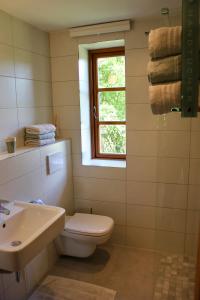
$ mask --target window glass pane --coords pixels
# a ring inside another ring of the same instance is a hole
[[[125,154],[126,152],[126,126],[124,125],[101,125],[99,126],[100,146],[100,153],[105,154]]]
[[[99,120],[102,121],[124,121],[126,120],[125,109],[125,91],[115,91],[117,92],[111,91],[113,92],[99,92],[99,99],[98,104],[99,102]]]
[[[108,57],[98,58],[97,62],[98,66],[98,87],[101,88],[123,87],[125,86],[125,57],[123,56],[117,56],[115,57]]]

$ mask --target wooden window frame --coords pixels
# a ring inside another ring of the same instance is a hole
[[[126,91],[126,87],[102,88],[98,88],[98,79],[97,60],[98,58],[107,57],[121,56],[125,56],[125,51],[124,47],[117,47],[113,48],[110,48],[94,50],[89,50],[89,78],[90,100],[90,111],[91,133],[91,140],[92,158],[103,159],[111,159],[126,160],[126,154],[110,154],[100,153],[100,148],[99,125],[126,125],[126,121],[98,121],[99,117],[98,100],[98,93],[105,91]]]

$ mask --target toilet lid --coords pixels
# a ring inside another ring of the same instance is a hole
[[[106,234],[112,230],[114,224],[113,220],[109,217],[90,214],[76,213],[74,215],[70,217],[66,217],[65,226],[65,231],[72,232],[70,233],[75,233],[85,235],[97,236],[101,236]]]

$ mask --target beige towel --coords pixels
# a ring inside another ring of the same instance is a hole
[[[56,131],[56,127],[52,124],[38,124],[36,125],[32,125],[28,126],[25,128],[25,132],[29,134],[45,134],[50,132],[54,132]]]
[[[182,28],[181,26],[178,26],[174,27],[164,27],[153,30],[150,31],[149,38],[149,50],[151,58],[159,58],[174,55],[180,54],[181,52],[181,36]]]
[[[55,138],[51,138],[53,139],[47,139],[39,140],[35,139],[31,140],[26,140],[25,142],[25,146],[37,146],[37,147],[51,144],[55,143]]]
[[[181,83],[179,80],[178,82],[149,86],[149,97],[153,114],[162,114],[170,112],[172,108],[175,108],[180,107],[181,103]]]
[[[32,134],[26,133],[25,136],[25,140],[30,140],[35,139],[39,140],[37,139],[41,140],[55,138],[55,132],[49,132],[51,133],[41,134]]]
[[[181,80],[181,68],[182,70],[181,62],[181,55],[176,55],[178,56],[172,56],[165,58],[157,60],[150,61],[148,64],[147,68],[149,81],[153,84],[168,82],[177,81]]]

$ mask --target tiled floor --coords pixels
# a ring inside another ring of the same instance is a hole
[[[155,286],[154,295],[154,300],[194,300],[195,275],[195,262],[193,258],[191,258],[179,255],[166,255],[161,258],[158,265],[157,277]]]
[[[193,300],[194,281],[195,275],[194,261],[186,257],[175,255],[166,256],[157,254],[153,252],[141,250],[115,245],[107,245],[97,249],[94,255],[89,258],[83,259],[68,257],[61,257],[57,263],[51,271],[49,275],[57,276],[65,278],[69,278],[90,283],[114,290],[117,292],[115,300]]]
[[[155,267],[158,257],[157,255],[151,252],[143,251],[125,247],[109,245],[98,248],[94,255],[91,257],[86,259],[82,259],[67,257],[61,257],[50,273],[50,275],[65,277],[91,283],[112,289],[117,291],[116,300],[149,300],[153,299],[154,287],[155,283],[154,278],[156,268]]]

